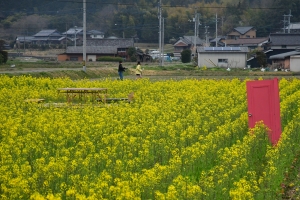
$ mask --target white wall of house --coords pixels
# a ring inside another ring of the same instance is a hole
[[[90,35],[91,38],[98,39],[103,39],[104,37],[104,35]]]
[[[87,55],[87,61],[96,61],[96,55]]]
[[[201,67],[205,66],[209,68],[217,66],[220,67],[239,68],[245,68],[246,66],[247,55],[246,53],[230,52],[232,53],[224,52],[200,52],[202,53],[198,53],[198,66]]]
[[[290,59],[290,71],[296,72],[300,72],[300,56],[298,55],[296,56],[291,56]]]

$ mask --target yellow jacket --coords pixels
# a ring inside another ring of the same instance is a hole
[[[135,72],[135,74],[140,75],[138,74],[142,74],[142,70],[140,65],[137,65]]]

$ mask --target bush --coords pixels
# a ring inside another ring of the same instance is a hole
[[[184,49],[181,53],[181,57],[182,63],[187,63],[191,62],[191,50],[187,49],[185,51]]]
[[[95,60],[100,61],[114,61],[112,62],[118,61],[122,61],[124,60],[120,57],[105,56],[101,57],[100,57]]]
[[[0,65],[2,63],[6,63],[8,59],[8,52],[6,51],[0,51],[0,55],[2,58],[0,60]]]
[[[3,60],[3,56],[4,55],[0,54],[0,64],[2,64],[4,59]]]
[[[130,57],[130,61],[132,62],[136,62],[137,60],[136,55],[135,57],[134,55]]]

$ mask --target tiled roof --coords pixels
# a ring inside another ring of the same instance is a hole
[[[117,54],[117,47],[109,46],[86,46],[86,53],[89,54]],[[67,47],[66,53],[71,54],[76,54],[83,53],[83,47],[81,46],[69,46],[71,47]]]
[[[245,44],[248,45],[255,44],[255,45],[265,42],[269,41],[268,40],[268,38],[237,38],[239,39],[226,40],[226,44],[229,45],[235,45],[242,44],[240,45],[244,44],[245,46]]]
[[[291,34],[283,33],[272,33],[274,34],[270,34],[269,38],[269,42],[271,42],[271,45],[274,46],[282,45],[293,46],[299,46],[300,44],[300,34],[290,33]]]
[[[241,34],[243,35],[249,31],[254,27],[250,26],[251,27],[237,27],[233,29],[235,30]]]
[[[134,46],[134,42],[133,38],[121,38],[117,39],[87,39],[86,41],[86,45],[89,46],[111,46],[121,48],[125,48],[132,47]]]
[[[36,37],[42,37],[49,36],[55,34],[59,34],[55,31],[57,30],[52,29],[50,30],[42,30],[33,36]]]
[[[182,36],[184,37],[180,37],[179,40],[172,46],[177,46],[177,44],[181,44],[181,45],[178,46],[183,46],[181,43],[187,44],[186,45],[186,46],[194,44],[194,40],[195,36]],[[204,42],[198,37],[196,37],[196,44],[198,45],[202,45]]]
[[[87,34],[98,35],[104,35],[104,33],[100,31],[96,30],[91,30],[87,32]]]
[[[63,35],[67,35],[65,34],[70,35],[75,35],[75,31],[77,35],[79,32],[80,34],[83,30],[83,28],[79,27],[78,27],[75,29],[76,28],[71,28],[67,31],[62,33]]]
[[[17,36],[16,40],[20,42],[25,42],[23,41],[27,42],[30,42],[35,38],[32,36]]]
[[[268,58],[272,60],[273,59],[286,59],[284,58],[296,55],[299,55],[300,53],[299,51],[292,51],[284,53],[271,56]]]

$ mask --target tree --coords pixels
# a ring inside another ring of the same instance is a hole
[[[0,39],[0,52],[3,48],[4,50],[4,47],[5,41]]]
[[[136,51],[135,47],[129,47],[127,51],[128,56],[129,54],[130,59],[132,62],[136,61]]]
[[[266,54],[262,51],[257,51],[256,54],[257,61],[260,65],[262,67],[266,67],[267,65],[267,59]]]
[[[181,53],[181,57],[182,63],[187,63],[191,62],[191,50],[190,49],[186,49],[185,51],[184,49]]]
[[[4,49],[5,41],[0,39],[0,64],[5,63],[7,62],[8,58],[8,52],[3,50]]]

